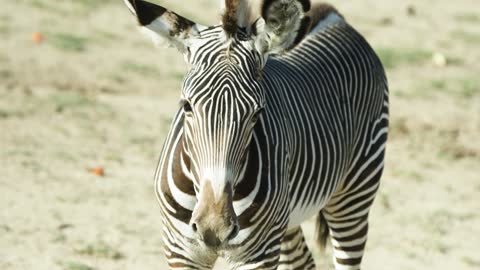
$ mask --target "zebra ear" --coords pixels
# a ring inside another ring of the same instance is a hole
[[[226,33],[230,36],[236,32],[238,27],[245,27],[245,28],[249,27],[251,23],[250,18],[251,20],[251,11],[250,4],[248,0],[220,0],[220,4],[222,17],[222,25]]]
[[[142,30],[146,34],[151,37],[153,42],[158,45],[165,43],[165,42],[176,47],[183,52],[187,41],[192,37],[197,36],[202,26],[158,5],[141,0],[123,0],[133,15],[135,15]]]
[[[261,8],[261,17],[256,21],[252,27],[252,32],[255,37],[255,46],[261,54],[280,54],[292,48],[301,41],[310,27],[310,18],[304,15],[310,8],[310,0],[263,0]]]

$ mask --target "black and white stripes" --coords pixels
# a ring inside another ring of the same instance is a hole
[[[336,269],[359,269],[367,238],[369,209],[375,197],[382,171],[388,128],[388,86],[382,65],[368,43],[331,7],[316,7],[329,14],[315,14],[317,21],[310,32],[298,46],[282,56],[268,56],[271,52],[283,51],[275,49],[265,52],[266,47],[258,48],[260,34],[249,32],[249,27],[240,27],[234,32],[226,33],[222,26],[202,28],[181,42],[190,69],[184,79],[181,96],[182,106],[175,117],[163,149],[155,177],[155,189],[160,205],[163,224],[165,252],[171,269],[210,269],[218,256],[225,257],[233,269],[316,269],[299,224],[314,215],[319,215],[320,225],[330,234]],[[297,8],[298,12],[305,12],[303,2],[292,0],[279,0],[278,7]],[[269,46],[284,41],[268,41]],[[263,17],[276,18],[276,14],[268,14]],[[300,13],[297,19],[305,17]]]

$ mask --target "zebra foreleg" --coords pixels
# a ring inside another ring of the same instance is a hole
[[[296,228],[292,229],[285,232],[280,243],[274,244],[280,246],[280,249],[270,255],[266,254],[263,255],[256,260],[234,264],[232,269],[239,270],[315,270],[315,264],[311,253],[308,248],[300,226]]]
[[[302,230],[299,226],[297,228],[287,231],[282,239],[280,257],[279,263],[278,270],[291,270],[295,269],[302,270],[315,270],[315,264],[311,253],[307,246]]]
[[[330,235],[333,252],[333,262],[336,270],[359,270],[361,267],[361,263],[366,243],[368,230],[368,208],[367,212],[359,216],[355,215],[343,215],[336,213],[328,213],[328,211],[323,211],[326,220],[328,224]]]

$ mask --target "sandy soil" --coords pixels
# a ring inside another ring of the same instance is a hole
[[[161,249],[160,222],[152,185],[152,178],[159,153],[173,113],[176,109],[180,82],[185,70],[181,57],[174,49],[155,48],[136,31],[133,20],[121,1],[76,0],[72,1],[19,0],[2,2],[0,16],[0,270],[166,269]],[[476,0],[398,1],[363,0],[359,1],[332,1],[354,26],[365,35],[384,60],[391,86],[391,132],[382,187],[371,215],[371,228],[363,269],[455,269],[459,270],[480,269],[480,175],[480,13],[480,2]],[[164,5],[208,25],[218,21],[217,0],[195,0],[182,7],[177,1],[163,1]],[[330,258],[313,247],[320,269],[331,269]],[[40,31],[45,39],[39,44],[32,42],[32,33]],[[104,177],[95,176],[90,169],[99,166],[105,169]],[[312,223],[305,225],[310,239]]]

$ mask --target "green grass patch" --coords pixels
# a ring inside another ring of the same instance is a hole
[[[480,154],[474,150],[464,145],[457,142],[448,141],[439,146],[439,148],[437,156],[441,159],[447,160],[450,161],[454,161],[467,158],[477,158]]]
[[[72,52],[81,52],[85,51],[87,47],[88,39],[84,37],[79,36],[68,33],[57,33],[50,35],[47,37],[48,41],[49,42],[56,48],[63,51]]]
[[[101,30],[97,30],[95,33],[95,36],[102,41],[115,41],[120,39],[121,38],[117,35],[113,33]]]
[[[13,77],[13,72],[9,70],[4,70],[0,69],[0,79],[7,79]]]
[[[431,81],[431,87],[436,90],[445,90],[447,86],[447,82],[444,80],[435,80]]]
[[[131,61],[126,61],[121,64],[121,68],[125,71],[135,73],[141,75],[153,76],[159,74],[158,70],[153,66]]]
[[[51,241],[54,243],[65,243],[67,239],[67,238],[65,234],[61,232],[57,232],[59,233],[54,234],[52,237]]]
[[[56,111],[60,112],[68,108],[73,108],[93,105],[96,103],[92,100],[83,95],[75,93],[57,93],[50,96],[50,100],[54,103]]]
[[[477,46],[479,43],[480,45],[480,33],[476,33],[458,29],[451,32],[451,37],[455,40],[460,40],[466,43],[468,43]]]
[[[120,252],[114,249],[114,248],[102,241],[92,244],[90,244],[80,249],[77,249],[76,252],[81,255],[97,257],[105,258],[109,259],[118,260],[124,258],[124,255]]]
[[[0,35],[6,35],[10,34],[11,30],[10,23],[11,25],[11,18],[7,15],[0,15]]]
[[[465,62],[464,59],[456,57],[448,57],[447,60],[447,65],[450,66],[463,66]]]
[[[73,162],[77,161],[77,156],[74,155],[69,152],[63,151],[56,151],[53,156],[58,160],[61,160],[65,162],[69,162],[73,163]]]
[[[64,16],[66,14],[78,16],[84,16],[88,14],[106,4],[112,3],[116,0],[101,0],[103,1],[95,0],[85,0],[63,1],[57,1],[35,0],[24,0],[29,5],[35,8],[40,9],[44,11],[55,13],[55,14]]]
[[[185,71],[172,71],[174,72],[170,72],[169,77],[175,78],[174,79],[179,81],[183,81],[183,80],[185,77]]]
[[[480,260],[474,259],[470,257],[466,256],[463,256],[461,259],[464,263],[472,267],[480,267]]]
[[[60,265],[61,265],[63,270],[94,270],[96,269],[92,267],[83,263],[72,261],[64,261],[66,262],[61,262]]]
[[[17,147],[17,149],[6,152],[6,156],[9,157],[17,156],[22,157],[32,157],[34,156],[34,152],[32,150],[22,149],[18,149]]]
[[[393,69],[399,66],[404,65],[413,65],[424,64],[430,60],[432,56],[432,52],[424,49],[406,48],[377,48],[376,51],[383,64],[385,68],[389,69]]]
[[[432,80],[430,83],[430,89],[436,91],[440,91],[457,96],[464,98],[470,98],[480,94],[480,80],[466,78],[464,79],[452,79],[446,80],[442,79],[436,80]]]
[[[464,13],[462,14],[458,14],[454,16],[454,19],[459,22],[476,23],[480,23],[480,15],[477,13]]]
[[[5,25],[0,25],[0,35],[1,35],[5,36],[11,33],[11,31],[10,27],[9,27]]]
[[[157,139],[156,137],[144,136],[135,136],[130,139],[130,142],[133,144],[146,145],[150,146],[154,144]]]
[[[460,87],[460,94],[465,97],[468,98],[475,96],[480,94],[480,80],[475,80],[465,79],[459,81]]]
[[[25,112],[20,110],[21,109],[10,109],[0,108],[0,119],[5,118],[16,117],[21,118],[19,117],[24,117],[26,113]]]
[[[0,109],[0,119],[3,118],[7,118],[11,116],[11,113],[10,112],[3,109]]]
[[[50,12],[54,12],[60,14],[64,12],[66,12],[65,11],[61,9],[59,4],[58,1],[52,2],[54,1],[49,1],[35,0],[31,0],[29,3],[32,7],[46,11]]]
[[[112,73],[107,76],[113,81],[117,83],[125,83],[126,81],[126,79],[120,74]]]
[[[100,6],[114,2],[116,0],[104,0],[100,1],[96,0],[75,0],[76,4],[77,4],[85,8],[93,9],[96,8],[100,7]]]

